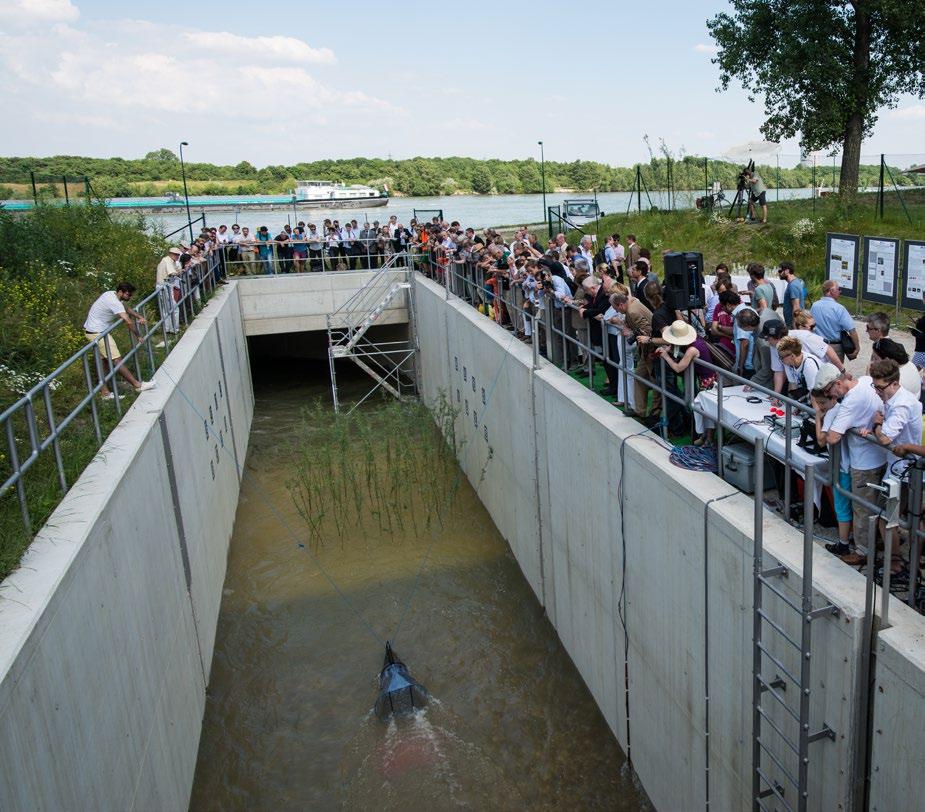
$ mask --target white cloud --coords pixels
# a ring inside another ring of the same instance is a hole
[[[141,128],[159,118],[207,116],[219,132],[244,120],[257,121],[277,115],[280,127],[295,127],[308,122],[316,124],[320,109],[334,121],[339,111],[344,114],[396,115],[404,111],[389,102],[355,89],[325,85],[301,65],[335,62],[334,53],[329,48],[314,48],[294,37],[272,36],[248,39],[224,32],[195,31],[188,28],[124,19],[93,22],[78,26],[62,23],[25,30],[14,36],[0,34],[0,71],[17,79],[0,86],[0,102],[8,106],[15,98],[35,109],[54,109],[63,115],[106,116]],[[277,107],[280,94],[289,94],[298,87],[298,103],[284,108]]]
[[[237,57],[245,56],[251,59],[267,58],[278,61],[312,64],[333,64],[336,60],[333,51],[328,48],[313,48],[301,39],[285,36],[268,36],[244,37],[228,32],[184,32],[183,37],[198,50],[206,50],[213,53],[233,55]]]
[[[68,0],[1,0],[0,5],[0,24],[18,28],[23,28],[35,25],[46,25],[65,22],[75,22],[79,16],[79,10]]]
[[[693,48],[694,52],[701,53],[715,55],[719,50],[718,46],[711,44],[697,43]]]
[[[925,105],[911,105],[913,106],[890,110],[888,114],[888,118],[903,120],[912,120],[925,119]]]

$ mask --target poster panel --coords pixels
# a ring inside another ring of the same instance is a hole
[[[903,250],[903,272],[902,307],[920,311],[925,310],[925,304],[923,304],[923,294],[925,294],[925,241],[905,240]]]
[[[842,293],[851,296],[857,296],[857,275],[859,262],[860,244],[860,236],[850,235],[827,233],[826,238],[826,278],[837,281]]]
[[[864,286],[862,292],[862,299],[895,306],[898,291],[899,239],[883,237],[864,237]]]

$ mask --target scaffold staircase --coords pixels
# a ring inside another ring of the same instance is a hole
[[[417,395],[415,364],[417,351],[416,336],[413,328],[414,320],[413,296],[410,278],[411,269],[406,254],[400,253],[393,257],[375,273],[373,277],[336,310],[327,316],[328,350],[334,408],[339,412],[341,407],[337,383],[337,360],[348,359],[366,373],[374,382],[372,388],[356,403],[350,407],[350,412],[381,388],[401,400]],[[368,333],[393,301],[402,296],[406,298],[409,325],[408,338],[388,341],[374,340]]]
[[[804,497],[804,528],[801,597],[799,603],[789,595],[781,583],[792,575],[786,566],[765,567],[762,539],[762,518],[763,466],[756,463],[756,506],[753,584],[753,642],[752,809],[765,812],[804,812],[808,807],[811,745],[822,740],[835,740],[835,733],[825,721],[813,723],[810,717],[812,645],[812,622],[824,616],[838,616],[839,610],[832,603],[814,609],[812,583],[813,561],[814,466],[806,466]],[[799,624],[799,632],[793,633],[793,623],[786,619],[787,613],[794,613]],[[763,459],[763,446],[756,447],[756,460]]]

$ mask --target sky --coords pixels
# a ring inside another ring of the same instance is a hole
[[[593,160],[625,166],[648,157],[645,135],[655,149],[662,139],[673,153],[721,156],[734,146],[759,139],[764,109],[736,84],[717,94],[718,72],[705,20],[728,7],[724,0],[653,0],[649,3],[588,0],[576,5],[548,0],[451,3],[384,2],[322,3],[312,0],[114,2],[110,0],[0,0],[0,104],[7,114],[0,136],[0,155],[12,156],[61,154],[129,158],[188,140],[187,159],[223,164],[247,160],[257,166],[356,156],[401,158],[456,155],[504,159],[538,157],[541,139],[547,161]],[[863,145],[864,156],[925,154],[925,101],[905,96],[895,109],[882,111],[873,136]],[[783,143],[781,165],[793,165],[800,146],[794,141]]]

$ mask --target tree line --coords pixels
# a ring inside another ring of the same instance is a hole
[[[184,164],[192,194],[288,194],[298,179],[317,179],[345,183],[367,184],[402,195],[417,196],[450,195],[456,193],[495,194],[540,193],[543,189],[543,168],[547,193],[560,189],[603,192],[632,190],[636,182],[636,166],[620,167],[592,161],[546,162],[544,168],[534,157],[521,160],[478,159],[462,157],[432,158],[417,157],[403,160],[359,158],[302,162],[290,166],[270,165],[259,169],[246,160],[230,166],[196,162]],[[0,193],[4,197],[31,197],[31,172],[45,195],[63,196],[62,178],[76,179],[89,176],[95,193],[104,197],[127,196],[161,196],[170,191],[182,193],[181,167],[177,155],[163,148],[138,159],[63,156],[43,157],[0,157]],[[708,160],[705,177],[704,158],[689,155],[674,159],[661,155],[639,165],[643,181],[648,190],[668,188],[670,167],[674,190],[700,190],[707,182],[720,181],[724,189],[734,189],[740,168],[736,163]],[[780,168],[760,164],[758,169],[769,187],[805,188],[813,184],[813,167]],[[817,166],[816,186],[838,186],[839,172],[831,166]],[[861,186],[877,186],[880,166],[861,166],[859,180]],[[894,166],[893,177],[901,185],[925,184],[925,175],[905,175]]]

